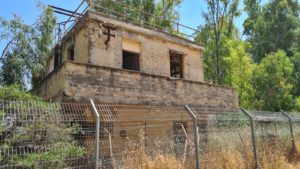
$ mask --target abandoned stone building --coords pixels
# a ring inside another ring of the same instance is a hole
[[[90,97],[101,103],[136,104],[177,106],[186,104],[190,105],[210,107],[235,108],[238,107],[238,98],[235,90],[229,87],[215,85],[204,82],[202,55],[204,51],[204,47],[192,41],[157,30],[149,29],[116,19],[104,17],[97,13],[92,11],[87,11],[84,15],[62,39],[59,45],[56,46],[48,60],[47,70],[41,82],[33,88],[32,92],[37,95],[53,101],[62,101],[75,100]]]
[[[47,69],[41,81],[33,88],[32,93],[42,97],[48,100],[65,102],[74,101],[81,101],[91,98],[99,104],[118,104],[117,108],[113,106],[100,110],[100,119],[101,153],[103,158],[110,159],[110,148],[107,134],[104,128],[113,136],[113,151],[119,151],[123,146],[125,137],[137,138],[141,127],[147,136],[147,145],[151,146],[157,137],[167,137],[182,148],[185,143],[182,133],[191,134],[193,123],[188,114],[175,108],[186,105],[209,108],[233,109],[238,108],[238,99],[236,91],[232,88],[206,83],[204,79],[202,57],[204,47],[190,40],[161,31],[143,27],[114,18],[110,18],[93,11],[87,11],[63,37],[59,44],[55,47],[48,61]],[[150,106],[159,106],[167,108],[158,110]],[[81,112],[89,118],[87,108]],[[155,128],[146,126],[160,126],[163,120],[163,127]],[[137,108],[128,107],[129,105],[142,106]],[[93,134],[87,137],[93,140],[95,136]],[[92,126],[85,123],[81,125]],[[90,139],[85,139],[87,143]]]

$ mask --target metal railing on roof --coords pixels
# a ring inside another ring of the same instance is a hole
[[[153,29],[159,31],[190,40],[194,40],[198,30],[182,24],[178,22],[178,18],[170,18],[166,19],[159,15],[155,15],[141,10],[137,8],[121,2],[117,1],[112,2],[121,5],[125,12],[116,11],[115,9],[94,4],[87,3],[86,0],[82,0],[78,7],[73,11],[68,10],[53,6],[49,6],[57,13],[68,16],[70,17],[66,20],[58,23],[52,43],[53,46],[58,43],[59,43],[62,38],[71,30],[78,21],[86,12],[90,10],[95,11],[99,14],[112,19],[116,19],[125,21],[136,25],[144,27],[149,29]],[[171,28],[167,28],[157,24],[157,21],[162,21],[160,20],[165,20],[171,24]],[[147,15],[150,19],[147,21],[141,17],[139,17],[143,15]],[[138,13],[134,16],[130,15],[127,13]]]

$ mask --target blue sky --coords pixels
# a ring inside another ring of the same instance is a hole
[[[14,14],[21,16],[26,23],[30,24],[34,23],[34,22],[41,11],[36,7],[37,0],[2,0],[0,10],[0,17],[3,17],[7,19],[12,19]],[[180,22],[185,25],[189,26],[193,28],[197,28],[201,24],[203,24],[203,18],[201,13],[207,9],[203,0],[184,0],[180,8],[181,21]],[[42,3],[61,7],[67,9],[73,10],[80,4],[81,0],[40,0]],[[242,16],[236,19],[235,23],[242,32],[242,24],[245,18],[246,18],[246,14],[243,14]],[[0,42],[0,52],[6,43],[5,41]],[[241,9],[244,7],[240,4],[239,8]]]

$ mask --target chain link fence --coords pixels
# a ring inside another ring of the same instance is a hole
[[[83,103],[56,103],[9,101],[0,101],[0,112],[1,121],[0,130],[0,168],[26,169],[37,168],[96,168],[109,169],[158,168],[203,168],[207,169],[230,168],[270,168],[271,163],[275,165],[283,158],[287,159],[291,164],[296,163],[299,158],[297,154],[300,132],[300,116],[296,113],[274,112],[249,112],[243,109],[206,108],[200,107],[178,107],[135,105],[126,105]],[[99,121],[96,120],[99,114]]]

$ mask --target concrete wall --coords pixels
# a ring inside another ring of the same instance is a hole
[[[136,72],[93,65],[67,62],[69,63],[65,63],[64,69],[66,80],[64,92],[66,98],[92,97],[101,103],[141,104],[158,105],[183,105],[187,104],[191,105],[207,107],[232,108],[238,108],[238,99],[236,91],[231,88],[192,81],[182,80],[172,80],[166,77]]]

